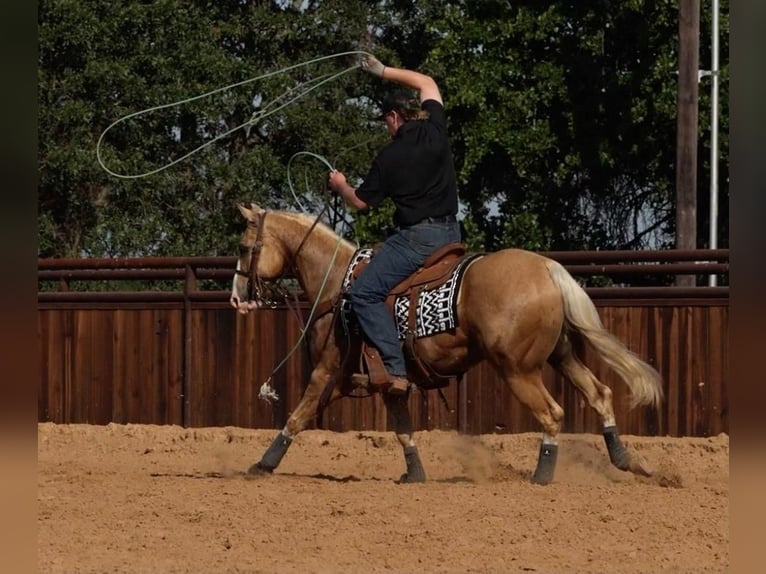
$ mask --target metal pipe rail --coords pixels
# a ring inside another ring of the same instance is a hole
[[[40,291],[37,302],[182,302],[199,301],[226,302],[230,292],[222,290],[199,290],[198,280],[230,281],[236,264],[236,257],[220,256],[197,257],[144,257],[138,258],[38,259],[38,282],[58,282],[58,291]],[[729,249],[710,250],[598,251],[553,251],[540,253],[560,262],[576,277],[606,276],[624,281],[632,276],[689,274],[694,275],[727,275],[729,270]],[[616,286],[612,287],[586,287],[591,297],[607,299],[655,298],[728,298],[728,287]],[[69,291],[69,281],[116,281],[120,280],[151,281],[165,280],[183,282],[178,291]]]
[[[596,251],[558,251],[540,252],[540,254],[556,260],[565,265],[576,264],[621,264],[627,262],[655,262],[660,263],[689,262],[702,263],[715,262],[729,264],[729,249],[701,250],[657,250],[635,251],[628,250]],[[38,260],[38,270],[108,269],[161,269],[184,268],[188,265],[196,269],[208,268],[215,269],[235,269],[237,258],[233,256],[201,256],[195,257],[85,258],[77,259],[52,258]]]

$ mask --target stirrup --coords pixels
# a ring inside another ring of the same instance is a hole
[[[368,374],[364,373],[353,373],[350,377],[351,384],[357,387],[368,387],[370,383],[370,378]]]
[[[404,395],[408,391],[410,382],[406,378],[398,377],[391,377],[389,382],[390,384],[387,391],[389,394],[396,395]]]

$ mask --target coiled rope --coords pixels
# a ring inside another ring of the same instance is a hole
[[[358,63],[339,72],[315,77],[295,88],[291,88],[267,104],[247,121],[221,134],[174,160],[157,168],[138,174],[124,174],[115,172],[106,165],[102,156],[102,145],[107,133],[122,122],[156,111],[183,105],[195,101],[260,80],[271,77],[322,61],[352,55],[371,55],[364,51],[348,51],[320,57],[235,83],[171,103],[158,105],[123,116],[111,124],[101,133],[96,146],[96,154],[99,165],[109,174],[120,179],[138,179],[159,173],[188,158],[207,147],[239,130],[255,124],[291,104],[327,83],[332,81],[360,67]],[[332,256],[324,275],[318,295],[298,340],[283,359],[275,366],[267,380],[261,385],[259,397],[268,401],[279,398],[270,384],[275,373],[283,366],[299,347],[305,338],[308,327],[311,323],[337,256],[343,237],[339,234]],[[288,162],[287,168],[288,184],[291,194],[302,211],[307,211],[296,194],[291,177],[291,166],[294,159],[301,156],[309,156],[321,162],[331,171],[335,170],[332,164],[321,155],[307,151],[301,151],[293,155]],[[325,207],[317,217],[319,218],[329,205],[329,197],[324,193]],[[343,153],[367,144],[370,140],[361,143],[346,149]],[[342,221],[345,225],[351,226],[343,214]],[[290,97],[296,90],[298,94]]]
[[[102,154],[102,147],[106,134],[117,125],[130,119],[153,112],[178,106],[198,100],[260,80],[268,78],[322,61],[354,55],[371,55],[367,52],[356,50],[319,57],[264,74],[174,102],[159,105],[125,115],[111,124],[101,133],[96,146],[96,154],[98,163],[106,172],[115,177],[123,179],[136,179],[146,177],[160,172],[188,158],[216,142],[230,135],[236,131],[252,125],[279,111],[327,83],[332,81],[360,67],[359,62],[339,72],[327,74],[309,80],[299,86],[289,89],[259,110],[247,121],[223,133],[204,143],[191,151],[160,167],[138,174],[126,174],[118,173],[108,167],[105,163]],[[278,102],[289,97],[282,104]],[[297,90],[297,95],[290,97]]]

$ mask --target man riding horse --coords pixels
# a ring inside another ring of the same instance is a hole
[[[405,361],[394,318],[385,302],[390,290],[420,268],[429,256],[444,245],[460,241],[460,229],[456,217],[458,205],[456,176],[447,131],[445,111],[438,85],[431,77],[416,71],[385,66],[377,58],[367,55],[362,61],[362,69],[380,78],[394,82],[419,92],[417,100],[403,90],[393,91],[384,98],[380,120],[384,121],[392,139],[376,156],[362,184],[357,189],[347,183],[345,175],[337,170],[330,173],[328,182],[331,189],[342,197],[349,206],[358,209],[377,207],[386,197],[391,198],[396,208],[394,215],[395,232],[381,245],[350,289],[349,297],[358,322],[366,338],[379,352],[388,375],[388,393],[405,394],[409,386]]]
[[[627,451],[619,436],[610,385],[601,382],[584,362],[585,345],[629,388],[633,405],[659,405],[664,393],[660,374],[604,328],[596,308],[586,292],[561,264],[540,254],[518,249],[506,249],[474,257],[455,282],[454,324],[447,328],[411,337],[410,354],[437,375],[456,379],[486,359],[515,397],[530,410],[543,428],[537,465],[531,480],[544,485],[553,480],[564,411],[542,381],[546,364],[575,385],[600,418],[609,459],[615,467],[641,475],[650,474],[643,462]],[[441,255],[444,246],[459,241],[456,182],[441,96],[432,78],[411,70],[386,67],[368,54],[362,66],[369,73],[419,91],[416,102],[398,91],[385,99],[381,116],[393,138],[379,153],[358,190],[349,185],[341,171],[329,174],[329,186],[357,210],[376,206],[389,196],[396,206],[394,221],[398,231],[381,245],[349,288],[352,306],[364,335],[377,347],[383,359],[382,393],[389,428],[401,444],[407,469],[400,482],[423,482],[427,478],[416,446],[408,402],[410,380],[417,382],[415,368],[407,378],[407,364],[400,347],[398,327],[386,303],[389,292],[417,271],[429,275],[423,264]],[[320,407],[350,394],[356,380],[346,367],[351,337],[337,327],[340,306],[358,251],[355,245],[309,215],[267,210],[253,204],[239,208],[248,225],[242,235],[230,301],[242,315],[260,307],[264,285],[290,273],[296,278],[313,309],[308,349],[314,366],[302,398],[259,461],[248,469],[252,475],[276,470],[293,440],[316,417]]]

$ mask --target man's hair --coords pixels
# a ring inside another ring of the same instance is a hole
[[[405,90],[396,90],[387,94],[384,98],[380,106],[382,112],[378,119],[383,119],[390,111],[396,111],[403,117],[405,121],[428,119],[429,113],[421,109],[420,103],[419,99],[410,92]]]

